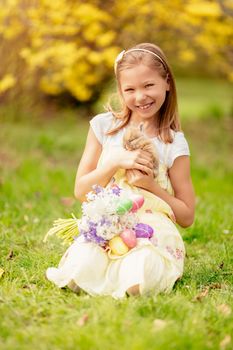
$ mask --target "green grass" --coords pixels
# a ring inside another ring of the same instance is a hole
[[[179,100],[179,107],[180,113],[183,119],[190,119],[190,117],[201,118],[201,119],[211,117],[219,118],[231,114],[233,110],[233,101],[232,84],[224,80],[192,78],[177,78],[177,89]]]
[[[233,312],[232,291],[233,251],[231,206],[233,196],[231,147],[232,119],[220,118],[189,120],[184,123],[184,130],[189,141],[192,154],[192,173],[197,196],[196,220],[193,226],[185,230],[181,230],[187,250],[184,275],[170,294],[162,294],[156,297],[148,296],[115,300],[110,297],[90,297],[84,293],[78,296],[67,289],[58,289],[45,279],[44,273],[47,267],[56,265],[65,249],[56,238],[51,238],[47,244],[42,244],[42,239],[56,217],[68,217],[70,212],[79,212],[80,205],[72,202],[73,187],[76,169],[84,144],[88,125],[84,121],[72,119],[51,121],[40,123],[2,123],[0,130],[0,193],[0,242],[1,249],[0,266],[5,272],[0,281],[0,348],[5,350],[32,349],[40,350],[51,349],[131,349],[135,350],[154,349],[166,350],[171,349],[232,349],[232,332]],[[159,329],[155,322],[156,318],[165,321],[164,328]],[[80,327],[79,320],[87,313],[88,321]],[[71,197],[70,206],[64,205],[63,197]],[[209,292],[205,297],[200,295],[207,287]],[[226,309],[218,310],[223,303]],[[13,257],[9,257],[9,251],[13,251]]]

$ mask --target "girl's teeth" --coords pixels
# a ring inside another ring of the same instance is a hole
[[[151,103],[143,106],[139,106],[140,109],[148,109],[146,108],[150,107]]]

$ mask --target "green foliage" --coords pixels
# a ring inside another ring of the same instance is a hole
[[[45,245],[42,241],[55,218],[69,218],[72,211],[78,216],[80,212],[80,205],[73,200],[72,194],[76,168],[84,145],[88,124],[67,116],[66,120],[59,119],[41,123],[21,123],[3,122],[0,131],[0,140],[1,146],[0,157],[2,166],[0,172],[0,216],[1,248],[0,267],[5,271],[0,280],[0,347],[5,350],[58,349],[159,349],[163,350],[174,349],[180,350],[191,349],[229,349],[233,346],[231,336],[233,318],[232,285],[233,251],[231,206],[233,193],[232,182],[231,146],[232,122],[230,118],[210,119],[184,120],[183,126],[191,148],[193,177],[197,198],[197,207],[196,220],[193,226],[185,230],[181,229],[187,251],[184,275],[170,294],[162,294],[156,297],[148,296],[115,300],[109,297],[90,297],[82,292],[80,297],[67,289],[59,289],[46,280],[44,273],[47,267],[56,265],[65,249],[56,237],[52,238]]]

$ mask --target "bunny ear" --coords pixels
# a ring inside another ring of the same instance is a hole
[[[117,65],[120,60],[121,62],[122,57],[123,58],[125,51],[126,50],[124,50],[120,52],[116,58],[114,64],[114,70],[116,74]]]

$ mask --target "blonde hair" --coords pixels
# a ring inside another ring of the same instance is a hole
[[[180,131],[181,129],[178,112],[177,100],[177,96],[175,82],[171,69],[163,52],[158,46],[150,43],[143,43],[135,46],[124,52],[121,57],[116,60],[115,67],[116,78],[118,87],[118,96],[121,102],[122,109],[119,113],[113,109],[110,103],[108,105],[108,111],[111,111],[115,118],[122,121],[118,126],[112,129],[107,132],[108,135],[113,135],[128,124],[130,120],[132,111],[125,104],[120,91],[120,72],[133,67],[138,64],[144,64],[152,69],[154,69],[165,79],[168,77],[170,87],[166,94],[165,100],[160,110],[158,124],[158,135],[163,142],[170,143],[173,141],[171,130]]]

